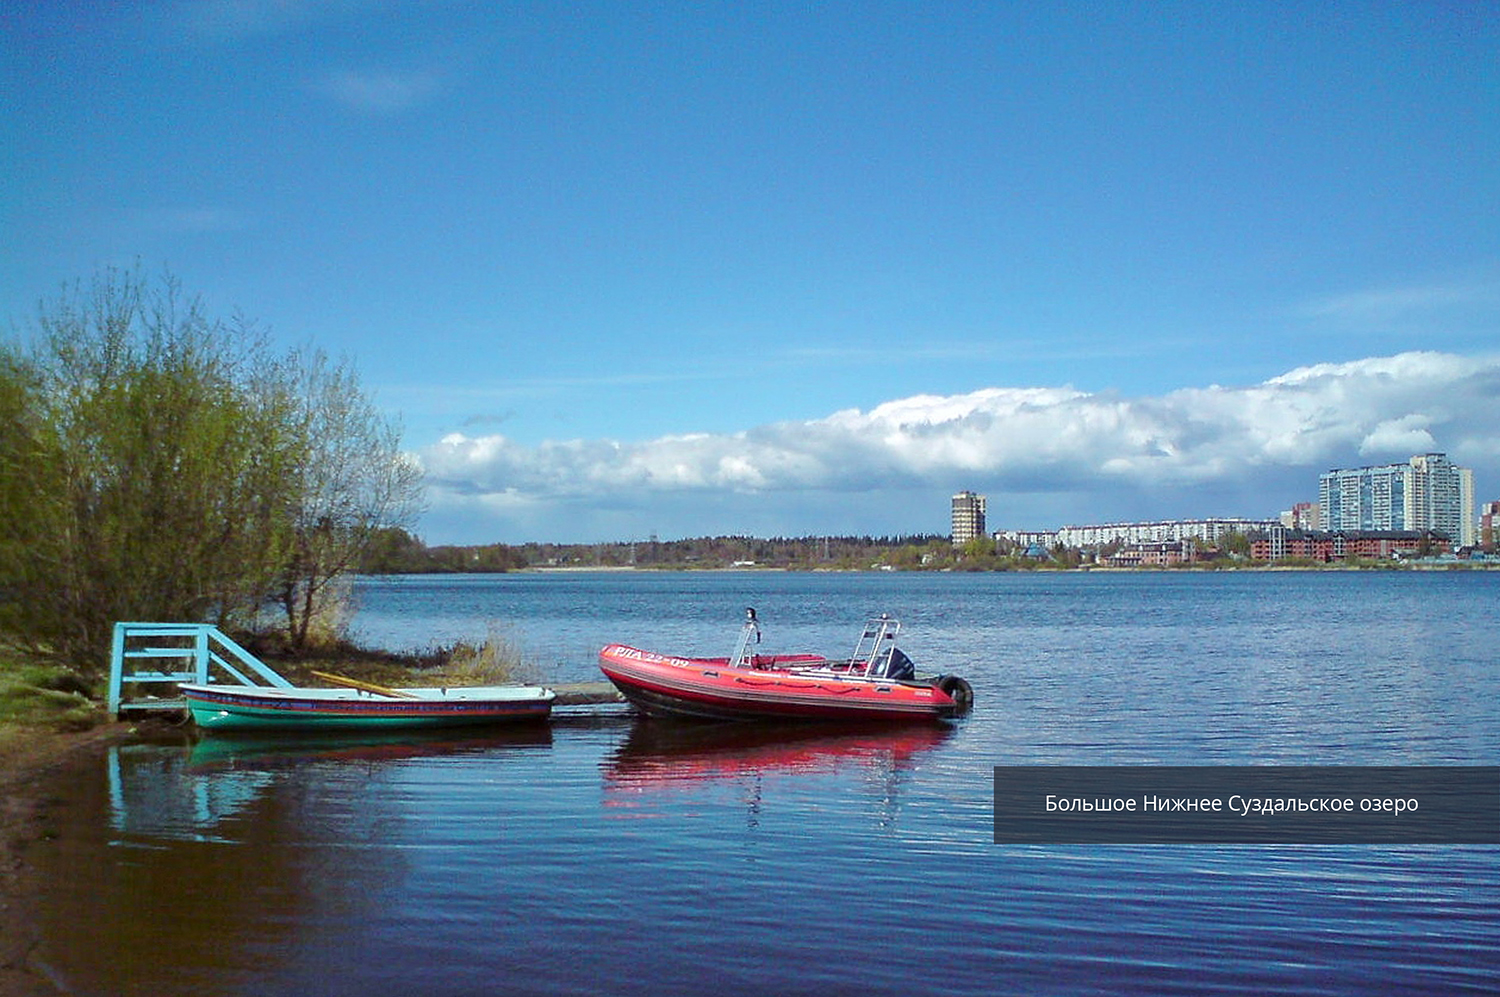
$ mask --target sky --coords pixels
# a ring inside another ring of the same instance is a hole
[[[778,536],[946,534],[955,490],[986,493],[991,530],[1213,515],[1265,518],[1315,497],[1318,473],[1440,451],[1474,470],[1479,502],[1500,498],[1500,5],[1488,2],[1144,3],[759,3],[214,0],[113,3],[22,0],[0,8],[0,329],[21,338],[63,286],[113,266],[169,273],[217,315],[251,317],[279,343],[348,356],[427,474],[427,506],[414,531],[429,543],[592,542],[730,534]]]

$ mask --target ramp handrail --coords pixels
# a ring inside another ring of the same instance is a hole
[[[108,711],[114,717],[121,712],[124,687],[128,684],[205,683],[211,681],[215,667],[243,686],[262,684],[288,689],[293,685],[211,624],[116,622],[112,635]],[[165,664],[170,660],[179,663],[169,669]],[[257,682],[252,675],[264,681]]]

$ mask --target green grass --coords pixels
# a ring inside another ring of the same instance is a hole
[[[13,728],[35,727],[58,731],[76,731],[90,729],[104,719],[103,707],[88,695],[92,690],[78,675],[63,667],[23,659],[13,654],[0,654],[0,725]]]
[[[543,681],[540,667],[525,661],[521,647],[491,623],[486,641],[476,646],[467,642],[459,642],[446,651],[446,660],[440,665],[423,673],[423,681],[428,684],[452,686],[486,686],[516,684],[537,684]]]
[[[525,660],[521,648],[492,623],[486,639],[478,645],[464,641],[423,651],[395,652],[364,648],[342,642],[302,657],[283,657],[260,649],[262,659],[295,685],[319,686],[328,684],[312,675],[315,670],[394,688],[406,686],[440,686],[453,687],[540,683],[543,679],[541,667]]]

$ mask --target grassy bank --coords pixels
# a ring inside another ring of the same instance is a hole
[[[30,728],[59,732],[88,730],[104,719],[104,715],[90,683],[73,671],[14,652],[0,652],[0,728],[24,730]]]
[[[368,648],[344,640],[334,641],[299,655],[288,654],[273,641],[236,635],[246,648],[295,685],[319,686],[329,684],[317,678],[312,672],[330,673],[389,687],[418,686],[464,687],[530,683],[542,681],[538,667],[525,662],[519,646],[493,626],[483,642],[476,644],[464,641],[422,650],[399,652]]]

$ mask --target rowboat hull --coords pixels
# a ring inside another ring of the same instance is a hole
[[[616,644],[600,651],[600,668],[628,700],[649,715],[719,720],[775,719],[897,721],[933,720],[956,716],[960,704],[933,683],[874,679],[836,674],[831,668],[820,668],[814,655],[759,659],[754,669],[730,667],[728,658],[702,659],[675,657]]]
[[[538,687],[501,687],[401,690],[411,698],[375,696],[348,689],[279,688],[223,685],[185,685],[181,687],[194,722],[201,728],[215,730],[277,729],[416,728],[447,727],[544,720],[549,716],[555,695],[551,690]]]

